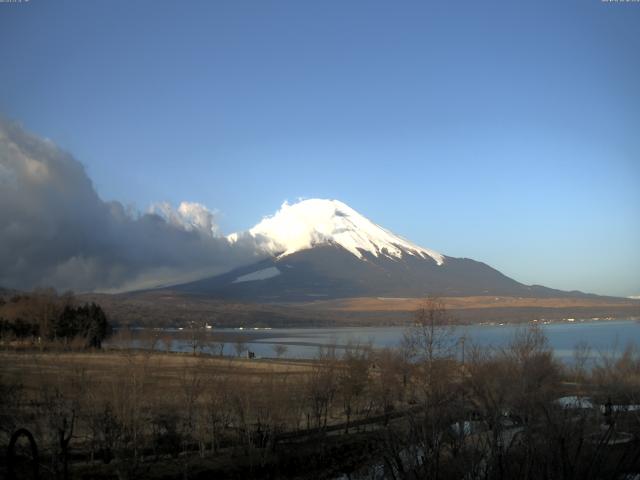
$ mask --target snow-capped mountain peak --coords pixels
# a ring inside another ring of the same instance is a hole
[[[443,265],[444,257],[435,251],[423,248],[400,237],[372,222],[345,204],[337,200],[317,199],[307,199],[294,204],[283,203],[279,211],[273,215],[265,218],[249,231],[250,235],[261,238],[264,242],[264,247],[272,253],[279,253],[282,257],[317,245],[333,243],[340,246],[359,258],[363,258],[363,253],[367,252],[376,257],[381,255],[399,258],[404,254],[419,256],[423,258],[431,257],[438,265]],[[231,235],[230,240],[234,240],[238,236]]]

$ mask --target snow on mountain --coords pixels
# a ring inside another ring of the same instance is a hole
[[[239,283],[243,282],[263,280],[267,279],[272,278],[281,274],[280,270],[275,267],[269,267],[248,274],[237,277],[232,283]]]
[[[294,204],[283,203],[279,211],[272,216],[267,217],[250,230],[249,234],[262,239],[266,250],[281,257],[319,245],[332,243],[342,247],[360,259],[364,258],[363,251],[376,257],[381,256],[400,258],[405,254],[433,259],[438,265],[444,264],[444,256],[434,251],[416,245],[375,224],[345,204],[337,200],[315,199],[307,199]],[[232,242],[239,237],[235,234],[228,237]]]

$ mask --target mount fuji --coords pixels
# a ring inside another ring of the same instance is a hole
[[[482,296],[553,297],[586,296],[579,292],[566,292],[535,285],[528,286],[511,279],[488,265],[471,259],[450,257],[415,244],[374,223],[338,200],[310,199],[293,204],[284,203],[277,213],[264,219],[249,231],[230,235],[229,242],[236,242],[243,235],[250,235],[263,249],[265,259],[220,275],[172,287],[173,291],[219,298],[267,302],[305,301],[354,297],[422,297],[426,295],[454,296]]]

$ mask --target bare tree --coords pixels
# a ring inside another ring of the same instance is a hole
[[[411,358],[418,361],[427,362],[432,362],[437,358],[447,357],[452,355],[459,339],[455,337],[455,327],[443,301],[437,297],[427,297],[414,312],[413,324],[405,331],[403,339],[403,347]]]
[[[369,379],[370,353],[371,349],[370,345],[363,346],[357,343],[348,342],[338,373],[338,379],[339,391],[343,406],[343,412],[346,418],[345,427],[345,433],[348,433],[351,419],[353,414],[357,412],[357,408],[359,401],[365,392]]]
[[[573,352],[573,364],[570,369],[576,383],[584,381],[588,374],[589,369],[588,366],[592,358],[592,352],[591,348],[587,342],[581,341],[575,345]]]
[[[327,347],[321,347],[319,350],[311,372],[307,377],[306,388],[306,398],[308,406],[307,421],[307,427],[311,427],[311,421],[313,418],[313,426],[318,429],[326,428],[330,411],[333,406],[338,387],[337,382],[337,364],[336,349],[335,344]]]
[[[22,412],[20,408],[20,401],[24,390],[24,386],[19,378],[12,378],[0,371],[0,434],[4,435],[8,438],[16,429],[22,419]]]
[[[144,434],[145,428],[150,422],[150,404],[153,399],[149,394],[149,386],[151,382],[152,371],[149,366],[149,356],[125,352],[123,356],[125,361],[118,369],[105,386],[107,390],[103,396],[109,403],[114,422],[120,433],[114,437],[118,440],[113,451],[116,464],[116,470],[121,479],[132,478],[139,474],[138,470],[142,460],[142,450],[144,446]]]
[[[404,364],[404,359],[400,353],[394,349],[383,349],[375,353],[372,380],[371,396],[377,407],[384,415],[384,424],[387,425],[390,418],[390,414],[395,408],[396,404],[400,403],[405,397],[406,384],[408,383],[408,377],[407,368]]]
[[[280,358],[285,355],[288,349],[287,345],[281,344],[276,344],[272,346],[277,358]]]
[[[165,353],[170,353],[172,350],[174,340],[174,336],[171,333],[167,332],[162,337],[162,345],[163,343],[165,349]]]
[[[74,435],[77,428],[77,423],[85,403],[87,384],[86,371],[83,367],[71,370],[70,374],[51,377],[47,374],[48,369],[43,364],[42,376],[39,392],[39,398],[36,404],[39,410],[41,418],[46,419],[45,430],[48,434],[48,441],[55,446],[55,453],[52,457],[52,469],[56,474],[66,479],[69,474],[69,458],[70,442]]]
[[[135,345],[134,336],[133,331],[130,325],[126,324],[121,327],[117,329],[109,344],[124,352],[133,352]]]
[[[412,396],[409,401],[415,404],[414,408],[406,410],[405,417],[406,427],[403,432],[394,432],[393,428],[385,439],[386,460],[392,470],[418,478],[439,478],[443,471],[443,463],[446,457],[445,452],[455,452],[450,433],[451,425],[461,421],[464,415],[459,398],[459,388],[461,371],[454,356],[458,341],[452,319],[448,313],[442,300],[436,297],[427,297],[414,313],[414,323],[405,332],[401,349],[405,374],[404,385],[409,379]]]
[[[243,353],[247,351],[248,350],[248,346],[245,339],[241,336],[237,336],[234,341],[233,346],[236,353],[237,357],[241,357]]]
[[[160,342],[160,334],[157,330],[151,329],[145,329],[140,332],[138,338],[141,347],[150,353],[153,353],[157,349]]]
[[[206,332],[201,328],[196,325],[195,322],[191,322],[191,327],[183,332],[183,337],[188,346],[190,347],[194,356],[201,352],[205,346],[207,342]]]
[[[203,383],[206,421],[205,423],[206,427],[205,431],[209,439],[210,447],[212,452],[217,452],[224,432],[231,422],[232,410],[231,398],[233,381],[229,375],[224,373],[215,373],[208,376],[205,382]]]
[[[205,331],[204,334],[205,349],[211,354],[216,355],[221,357],[223,356],[226,343],[223,335],[217,334],[214,332]]]

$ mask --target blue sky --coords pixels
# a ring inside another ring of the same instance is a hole
[[[615,295],[640,295],[640,3],[604,3],[599,0],[507,2],[487,1],[427,2],[327,1],[193,2],[118,1],[101,2],[32,0],[17,4],[0,4],[0,113],[68,150],[83,163],[103,200],[115,199],[144,210],[153,202],[197,201],[217,210],[223,232],[247,229],[287,200],[316,197],[340,199],[378,223],[422,245],[450,255],[480,259],[522,282]]]

